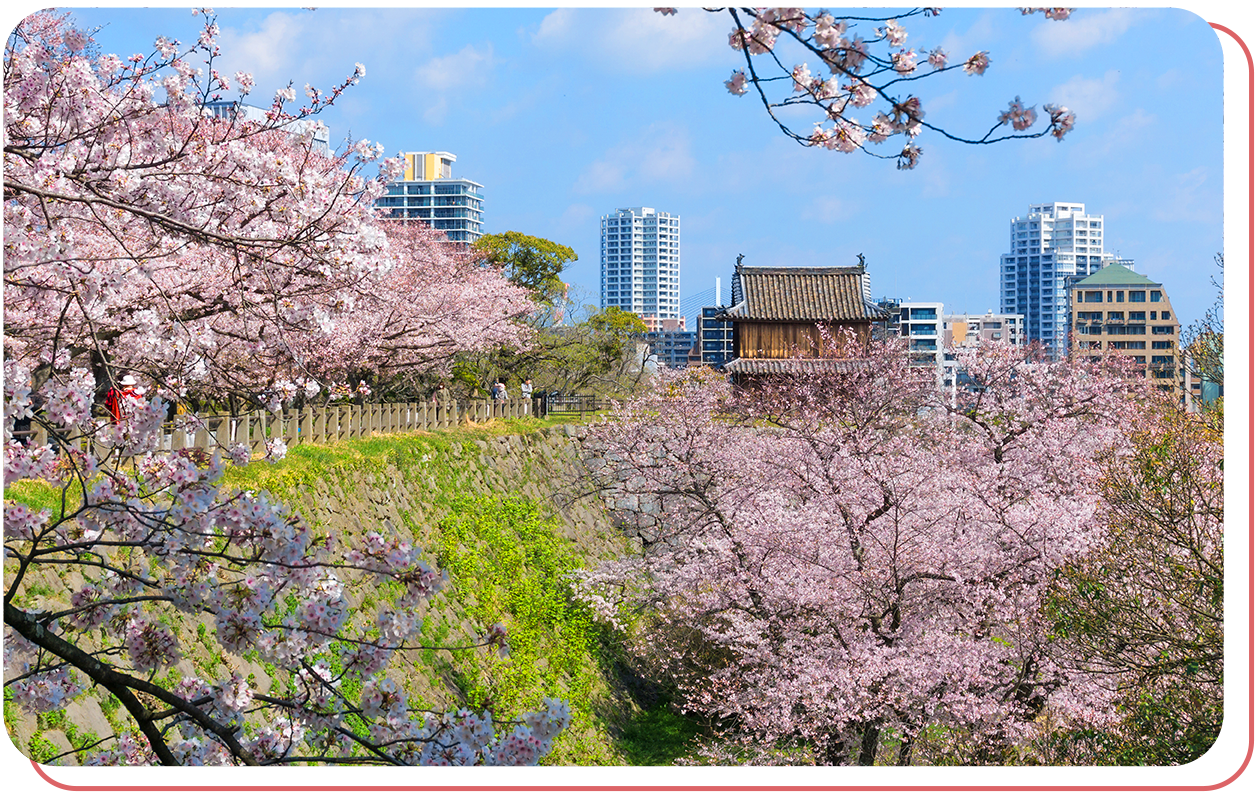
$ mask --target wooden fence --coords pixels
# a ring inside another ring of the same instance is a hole
[[[265,452],[268,441],[279,438],[288,446],[304,443],[329,443],[372,435],[448,428],[459,424],[483,422],[496,418],[514,418],[533,415],[532,403],[522,398],[512,398],[504,401],[476,400],[457,401],[444,405],[433,402],[336,405],[285,410],[276,414],[262,409],[239,416],[221,415],[198,416],[200,423],[193,431],[184,431],[183,425],[168,423],[164,425],[162,443],[158,450],[177,450],[185,448],[227,448],[243,443],[253,452]],[[48,443],[47,430],[41,425],[33,425],[33,430],[24,434],[33,438],[38,446]]]

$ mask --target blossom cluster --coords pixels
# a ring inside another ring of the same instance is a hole
[[[724,9],[736,23],[728,38],[729,46],[743,54],[747,66],[734,69],[724,87],[738,97],[756,86],[767,109],[791,137],[803,144],[849,153],[859,150],[877,155],[867,147],[901,134],[905,139],[901,153],[876,157],[895,158],[900,169],[914,168],[922,153],[914,140],[924,128],[919,96],[902,94],[905,79],[917,79],[924,64],[937,73],[958,69],[970,76],[982,76],[992,63],[988,51],[979,51],[950,66],[948,54],[942,47],[907,46],[911,35],[903,21],[915,16],[935,17],[940,9],[925,8],[902,14],[874,27],[868,40],[856,32],[857,21],[837,19],[827,11],[811,13],[799,8]],[[972,143],[987,143],[1010,137],[1034,137],[1050,133],[1059,140],[1072,125],[1055,123],[1039,133],[1027,132],[1035,120],[1035,112],[1015,101],[1021,110],[1000,120],[1014,122],[1014,134],[995,138],[995,127],[982,137],[969,140],[948,134],[951,138]],[[786,128],[776,111],[800,104],[814,105],[825,117],[809,135]],[[915,102],[918,111],[899,125],[888,125],[886,121],[903,115],[882,110],[867,118],[856,112],[880,100],[893,109]],[[808,62],[789,64],[784,39],[808,56],[819,60],[822,70],[817,73]],[[792,94],[780,100],[769,99],[766,92],[777,79],[789,79]],[[1049,20],[1068,19],[1070,9],[1022,9],[1023,14],[1042,11]],[[773,62],[753,60],[755,56],[771,55]],[[655,9],[664,14],[676,13],[676,8]]]

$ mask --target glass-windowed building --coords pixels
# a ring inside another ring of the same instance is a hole
[[[682,319],[680,311],[680,221],[678,216],[646,207],[616,209],[614,213],[601,218],[601,244],[600,305],[603,309],[614,307],[637,314],[654,330],[669,327],[661,321]]]
[[[473,181],[452,176],[452,166],[457,156],[447,152],[415,152],[405,154],[405,171],[401,178],[390,183],[384,196],[377,201],[377,207],[384,209],[386,218],[418,219],[426,222],[434,229],[444,231],[451,241],[470,243],[480,238],[484,231],[483,216],[484,207],[483,186]]]
[[[1023,315],[1027,341],[1041,341],[1050,355],[1057,360],[1065,356],[1071,327],[1069,290],[1074,281],[1099,271],[1104,266],[1104,216],[1087,214],[1083,203],[1055,202],[1029,206],[1028,216],[1011,219],[1009,251],[1001,257],[1000,281],[1001,313]]]

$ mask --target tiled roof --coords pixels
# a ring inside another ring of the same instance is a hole
[[[772,374],[836,374],[854,370],[860,366],[860,361],[823,358],[737,358],[726,363],[723,368],[727,373],[759,375]]]
[[[1107,286],[1130,285],[1159,285],[1153,281],[1119,264],[1111,263],[1111,264],[1089,276],[1075,283],[1076,286]]]
[[[883,317],[884,313],[865,299],[865,269],[859,267],[742,267],[734,277],[741,282],[743,301],[728,310],[725,315],[731,318],[751,320],[816,322],[823,321],[855,321],[870,320]]]

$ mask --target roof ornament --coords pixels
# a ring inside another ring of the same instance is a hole
[[[863,269],[866,265],[865,258],[863,253],[858,253],[858,267]]]
[[[736,269],[741,269],[743,265],[743,260],[745,256],[740,253],[736,258]]]

